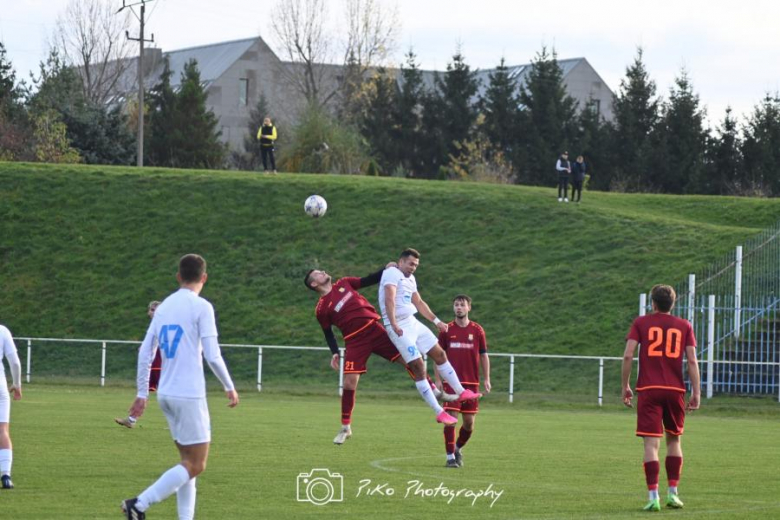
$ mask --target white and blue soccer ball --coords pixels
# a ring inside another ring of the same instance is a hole
[[[321,196],[316,194],[308,197],[305,202],[304,207],[306,214],[314,218],[318,218],[324,216],[327,210],[328,205],[325,199]]]

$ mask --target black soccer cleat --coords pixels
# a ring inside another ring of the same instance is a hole
[[[450,468],[458,468],[460,467],[455,459],[448,459],[446,463],[445,467]]]
[[[463,467],[463,461],[461,449],[456,447],[454,454],[455,456],[455,461],[457,462],[458,466],[459,467]]]
[[[13,489],[14,487],[13,483],[9,475],[3,475],[0,479],[0,480],[2,484],[2,489]]]
[[[126,515],[127,520],[146,520],[145,512],[141,512],[135,507],[138,500],[137,498],[131,498],[123,501],[121,506],[122,510]]]

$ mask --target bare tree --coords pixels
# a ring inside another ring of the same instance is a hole
[[[343,97],[357,85],[362,84],[367,71],[385,61],[394,48],[399,28],[397,7],[388,7],[378,0],[346,0],[344,17],[346,30],[329,29],[326,25],[328,14],[324,0],[287,0],[275,4],[271,18],[271,28],[282,63],[279,71],[284,79],[301,94],[307,102],[323,106],[341,92]],[[343,50],[341,63],[334,63],[337,50]],[[340,41],[337,34],[346,34],[345,39]]]
[[[271,20],[271,27],[279,48],[277,50],[283,62],[279,71],[285,80],[291,84],[304,98],[310,104],[324,105],[333,96],[332,92],[323,96],[322,90],[325,73],[325,64],[332,59],[331,41],[325,27],[327,12],[324,0],[287,0],[274,4]]]
[[[81,79],[85,97],[92,102],[103,104],[110,98],[120,78],[132,64],[130,58],[133,48],[124,35],[130,24],[129,10],[120,15],[115,13],[117,6],[105,0],[70,0],[65,9],[58,17],[53,36],[53,45],[59,48],[67,63],[76,68]]]

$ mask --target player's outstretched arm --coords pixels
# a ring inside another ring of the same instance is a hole
[[[403,331],[397,324],[395,312],[395,299],[397,290],[397,286],[390,284],[385,285],[385,306],[388,319],[393,330],[399,337],[403,335]]]
[[[621,373],[622,377],[622,393],[624,406],[633,407],[632,401],[633,397],[633,392],[630,386],[630,377],[632,369],[634,353],[638,345],[637,341],[629,339],[627,340],[622,363],[622,369]]]
[[[447,332],[448,328],[448,325],[440,320],[432,311],[426,302],[420,296],[419,292],[415,292],[412,297],[412,302],[415,306],[420,314],[433,323],[438,328],[440,332]]]
[[[698,409],[700,405],[701,387],[700,375],[698,363],[696,356],[695,347],[691,346],[686,346],[686,352],[689,378],[691,383],[691,395],[687,404],[686,409],[690,411]]]

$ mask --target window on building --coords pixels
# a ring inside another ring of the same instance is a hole
[[[591,102],[591,106],[594,113],[594,114],[598,115],[602,114],[600,109],[601,105],[601,100],[597,99],[592,99]]]
[[[239,81],[239,106],[245,106],[248,104],[249,92],[249,80],[246,78],[240,78]]]

